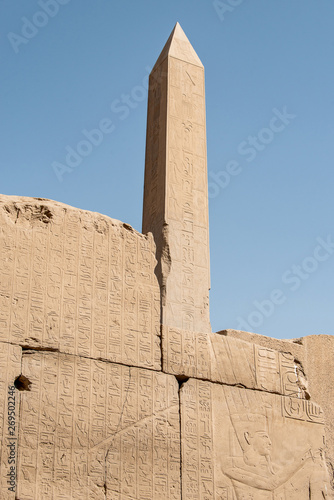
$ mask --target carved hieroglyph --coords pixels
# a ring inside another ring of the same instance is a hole
[[[22,370],[31,382],[31,391],[21,392],[18,486],[17,496],[20,500],[53,499],[108,500],[153,499],[180,500],[180,456],[178,384],[174,377],[149,370],[135,368],[68,355],[27,351],[23,355]]]
[[[157,246],[158,264],[158,272],[162,295],[162,324],[169,326],[202,332],[210,332],[208,292],[210,287],[209,264],[208,202],[206,147],[205,103],[204,88],[204,69],[202,64],[179,24],[177,24],[158,59],[150,75],[149,88],[143,220],[143,233],[152,232]]]
[[[309,397],[304,380],[304,373],[299,362],[289,352],[279,352],[272,349],[215,333],[208,334],[179,330],[175,328],[162,327],[163,355],[163,371],[177,376],[192,377],[230,385],[241,385],[247,388],[260,390],[300,398]]]
[[[292,343],[254,336],[245,332],[226,331],[224,335],[211,333],[208,314],[209,270],[204,89],[204,68],[179,25],[175,27],[150,76],[143,229],[153,234],[140,235],[129,226],[99,214],[86,212],[49,200],[0,196],[0,500],[210,500],[330,500],[329,469],[333,481],[334,432],[333,417],[334,337],[310,338]],[[315,401],[323,404],[326,415]],[[311,376],[309,387],[305,375]]]
[[[160,303],[159,286],[154,271],[156,264],[153,238],[142,236],[127,225],[99,214],[86,212],[63,204],[46,200],[0,196],[0,261],[1,269],[0,292],[0,341],[16,343],[24,346],[50,348],[69,353],[154,369],[160,369]]]
[[[18,428],[18,420],[20,408],[19,394],[14,385],[15,380],[21,373],[21,348],[7,343],[0,343],[0,427],[0,499],[15,499],[15,491],[17,470],[17,457],[19,429]]]
[[[184,500],[318,500],[330,498],[330,484],[324,456],[324,429],[322,412],[319,406],[308,400],[294,398],[236,387],[222,386],[199,380],[190,380],[181,387],[182,491]]]

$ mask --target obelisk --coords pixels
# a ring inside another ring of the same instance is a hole
[[[211,332],[209,315],[210,268],[209,261],[208,200],[206,143],[206,129],[204,79],[204,67],[179,24],[177,22],[150,75],[149,82],[143,220],[143,233],[152,232],[157,246],[157,273],[161,289],[161,319],[162,325],[188,330],[202,332]]]

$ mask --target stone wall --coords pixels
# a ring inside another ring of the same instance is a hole
[[[48,200],[0,196],[0,367],[0,372],[1,498],[15,500],[75,499],[128,500],[301,500],[329,498],[334,446],[332,421],[334,341],[331,336],[316,336],[294,341],[284,341],[232,330],[215,333],[184,330],[160,324],[160,293],[156,274],[155,246],[151,235],[141,235],[127,225],[96,213],[90,213]]]
[[[167,498],[178,498],[180,459],[179,447],[178,386],[175,378],[161,373],[160,322],[160,291],[154,272],[156,264],[153,237],[140,235],[128,225],[101,215],[87,212],[47,200],[0,196],[0,254],[1,268],[0,291],[0,346],[2,415],[1,420],[2,449],[1,454],[1,498],[17,498],[21,500],[82,498],[153,498],[157,490]],[[14,467],[17,480],[16,492],[8,490],[11,486],[6,475],[10,466]],[[13,463],[9,464],[9,441],[13,449]],[[12,414],[7,413],[9,401],[13,407]]]
[[[51,350],[152,369],[160,369],[160,299],[158,283],[154,273],[156,264],[154,243],[152,237],[140,235],[128,225],[101,215],[80,210],[58,203],[45,200],[1,196],[0,201],[0,256],[1,268],[0,299],[0,341],[38,349]]]

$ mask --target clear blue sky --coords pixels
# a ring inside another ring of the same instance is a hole
[[[2,91],[1,96],[1,193],[54,199],[80,208],[99,212],[128,223],[141,231],[147,97],[145,89],[147,76],[176,22],[180,23],[206,68],[208,163],[210,197],[211,283],[211,323],[214,331],[227,328],[246,329],[278,338],[292,338],[312,334],[334,334],[334,230],[333,223],[334,65],[334,0],[211,0],[127,1],[93,0],[1,0],[0,10]],[[100,126],[102,121],[104,134],[93,136],[96,145],[80,150],[85,156],[70,159],[75,166],[57,177],[52,165],[65,164],[66,153],[76,148],[88,132]],[[125,101],[123,112],[116,112],[120,104],[116,100]]]

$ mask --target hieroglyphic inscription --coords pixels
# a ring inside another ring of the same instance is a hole
[[[10,344],[0,343],[0,401],[1,405],[0,418],[0,498],[6,500],[17,498],[15,494],[17,481],[16,477],[17,473],[17,442],[19,429],[18,420],[20,411],[19,402],[19,394],[14,385],[15,380],[21,373],[21,348]]]
[[[179,25],[177,25],[151,73],[148,110],[143,223],[143,232],[152,231],[157,245],[158,259],[161,267],[158,271],[162,293],[162,324],[174,327],[206,333],[210,332],[208,291],[210,287],[209,270],[208,215],[204,81],[204,68]]]
[[[253,344],[212,333],[205,334],[177,329],[163,326],[162,331],[163,359],[163,367],[164,371],[173,374],[210,380],[216,382],[231,384],[243,384],[245,387],[256,388],[256,369],[254,357],[254,348]]]
[[[240,340],[230,337],[213,333],[206,334],[163,326],[162,331],[163,359],[163,370],[168,373],[218,382],[232,385],[237,384],[264,391],[278,393],[295,398],[305,399],[309,396],[300,386],[298,376],[298,367],[292,355],[265,348]]]
[[[12,292],[11,296],[13,301],[13,305],[11,319],[11,329],[10,331],[11,337],[14,342],[18,342],[25,337],[27,331],[28,315],[29,290],[30,272],[30,257],[32,242],[24,229],[19,236],[17,233],[15,240],[16,248],[15,269],[10,283]],[[0,340],[8,341],[10,338],[3,338]]]
[[[210,334],[200,333],[188,331],[183,331],[175,328],[162,326],[163,366],[164,371],[172,374],[211,380],[216,376],[215,370],[214,359],[210,350],[210,342],[209,338]]]
[[[181,429],[182,449],[183,493],[184,500],[243,500],[248,499],[271,500],[305,500],[321,498],[329,498],[329,479],[323,450],[324,446],[324,426],[312,422],[307,418],[297,421],[282,414],[282,409],[289,397],[258,391],[252,391],[242,388],[220,385],[198,380],[190,379],[181,387]],[[206,436],[205,441],[201,442],[200,436]]]
[[[149,79],[149,91],[147,121],[147,135],[145,165],[144,200],[143,221],[143,233],[151,231],[154,235],[157,246],[158,253],[161,252],[161,248],[163,244],[161,231],[164,221],[164,206],[161,202],[164,198],[164,170],[161,166],[162,158],[166,148],[166,119],[167,115],[166,106],[167,81],[166,77],[167,73],[167,59],[162,64],[155,68],[152,72]]]
[[[307,417],[297,421],[287,417],[282,413],[281,408],[286,406],[289,399],[306,405],[309,401],[258,391],[251,391],[234,387],[222,387],[212,386],[215,454],[215,476],[217,486],[230,492],[232,498],[239,500],[246,498],[257,498],[263,500],[306,500],[320,498],[326,498],[329,493],[329,479],[324,454],[324,425],[314,425]]]
[[[281,388],[282,394],[287,395],[294,397],[301,398],[304,396],[303,391],[298,384],[298,368],[294,360],[294,358],[291,354],[280,352],[279,355],[280,366],[281,384]]]
[[[169,63],[169,92],[168,110],[170,117],[168,124],[167,137],[168,148],[167,152],[168,162],[166,195],[167,199],[166,219],[169,225],[170,245],[172,264],[167,283],[167,294],[168,300],[163,324],[180,327],[186,330],[210,331],[208,314],[209,265],[208,246],[208,213],[206,167],[205,118],[204,85],[204,73],[203,68],[170,56]],[[194,112],[193,96],[196,96],[199,112]]]
[[[0,340],[26,345],[55,348],[61,351],[155,369],[160,367],[159,331],[160,317],[160,298],[158,282],[154,274],[155,264],[155,246],[151,236],[145,237],[119,222],[99,215],[81,211],[55,202],[42,201],[2,196],[0,202],[0,257],[1,265],[0,298],[2,307],[0,313]],[[12,222],[15,213],[16,224]]]
[[[178,385],[175,378],[161,373],[68,355],[49,353],[34,353],[29,351],[23,355],[23,371],[32,383],[30,392],[22,392],[20,426],[19,458],[20,462],[18,497],[23,500],[41,500],[49,497],[56,500],[75,499],[140,500],[157,499],[180,500],[180,455]]]
[[[262,390],[270,390],[272,387],[276,392],[280,392],[281,385],[280,376],[279,356],[279,352],[273,350],[255,346],[255,359],[256,365],[257,383],[258,387]]]
[[[190,500],[207,500],[215,498],[214,474],[213,449],[212,402],[211,386],[205,382],[196,380],[190,380],[183,385],[181,389],[181,439],[182,461],[182,490],[183,498]]]
[[[257,387],[261,390],[267,390],[271,392],[277,392],[284,395],[302,399],[306,397],[305,392],[299,383],[298,372],[300,370],[291,354],[277,351],[259,346],[254,345],[255,353]]]
[[[311,401],[303,399],[297,399],[294,397],[288,397],[283,399],[283,404],[282,408],[283,412],[283,416],[299,420],[307,421],[322,424],[324,424],[324,416],[321,407],[317,404]]]

